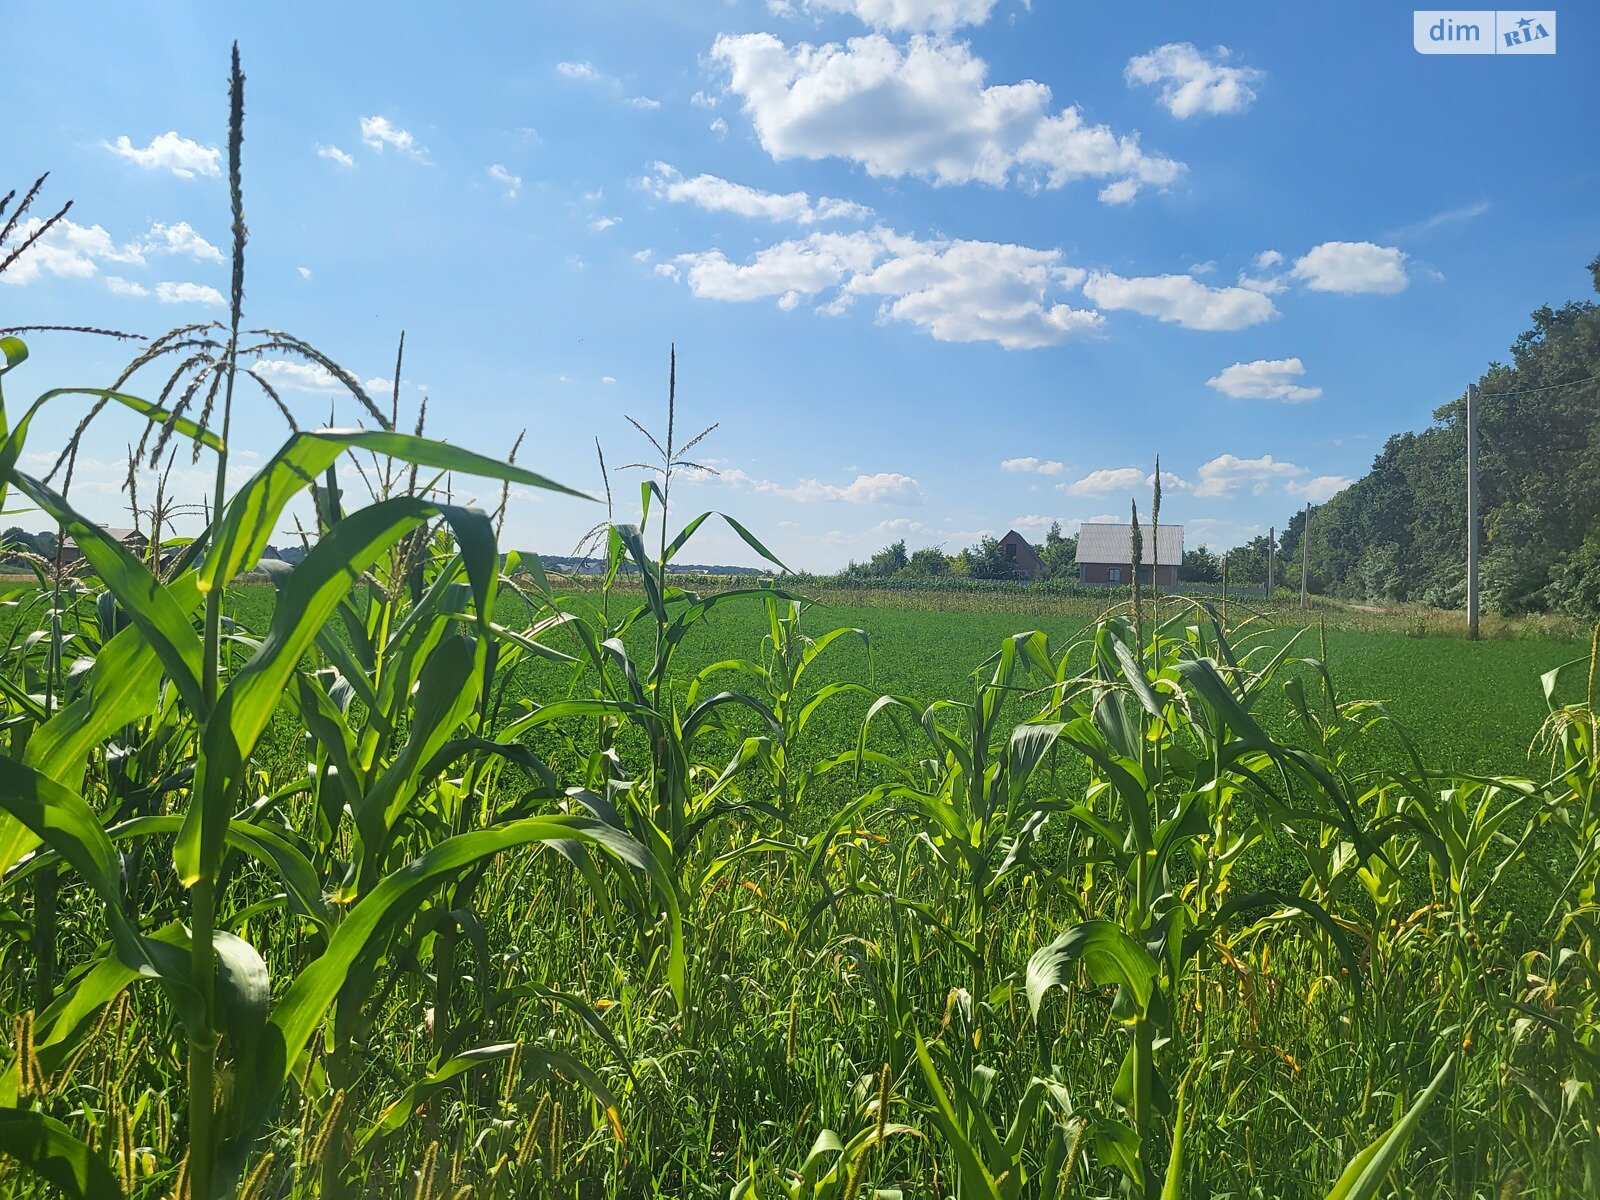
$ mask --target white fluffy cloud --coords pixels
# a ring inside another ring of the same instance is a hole
[[[89,278],[95,275],[101,262],[142,265],[145,260],[137,244],[118,245],[104,228],[98,225],[86,226],[64,219],[57,222],[0,276],[0,282],[18,285],[30,283],[45,274],[66,278]],[[44,223],[40,218],[28,218],[20,222],[14,233],[13,244],[19,245],[35,235]]]
[[[316,155],[346,168],[352,168],[355,163],[354,157],[347,152],[335,145],[318,143],[314,148]]]
[[[428,156],[425,148],[419,143],[411,132],[394,124],[388,118],[381,116],[364,116],[360,118],[360,130],[363,141],[371,148],[381,151],[388,147],[421,161],[426,161]]]
[[[251,370],[264,378],[276,388],[324,394],[335,394],[345,390],[332,374],[316,364],[284,359],[263,359],[250,365]]]
[[[108,276],[105,281],[108,290],[116,295],[141,298],[153,297],[160,302],[172,304],[196,304],[214,307],[219,307],[225,304],[224,296],[214,287],[187,282],[159,282],[152,288],[140,283],[115,276]]]
[[[947,32],[960,26],[979,25],[985,23],[998,0],[803,0],[808,10],[850,14],[876,29],[911,32]]]
[[[606,231],[620,223],[620,218],[612,216],[603,215],[588,221],[588,227],[590,231],[598,233]]]
[[[840,157],[861,163],[872,176],[919,176],[941,184],[980,182],[1001,186],[1016,180],[1055,188],[1084,177],[1110,181],[1101,198],[1116,204],[1131,199],[1141,186],[1170,184],[1184,170],[1181,163],[1142,151],[1136,135],[1116,135],[1108,126],[1087,124],[1076,106],[1052,113],[1051,89],[1036,81],[990,86],[985,83],[987,64],[965,44],[918,35],[902,46],[877,33],[842,44],[788,46],[770,34],[719,35],[710,56],[729,72],[729,89],[740,97],[764,148],[775,159]]]
[[[490,179],[501,186],[506,199],[515,199],[520,192],[523,182],[523,178],[512,172],[503,164],[495,163],[486,170]]]
[[[1101,308],[1132,311],[1191,329],[1211,331],[1231,331],[1257,324],[1276,315],[1277,310],[1269,297],[1258,290],[1242,287],[1212,287],[1184,274],[1126,278],[1109,272],[1093,272],[1084,285],[1084,294]]]
[[[1342,293],[1395,293],[1405,289],[1409,281],[1404,269],[1405,252],[1393,247],[1383,247],[1370,242],[1351,242],[1331,241],[1319,244],[1295,261],[1291,274],[1305,282],[1309,290]]]
[[[1313,400],[1322,395],[1321,387],[1307,387],[1294,382],[1305,370],[1301,359],[1295,358],[1238,362],[1225,368],[1207,381],[1207,385],[1231,397],[1243,399],[1261,399],[1297,403]]]
[[[1201,465],[1193,495],[1197,497],[1229,498],[1236,495],[1241,488],[1248,486],[1252,493],[1258,495],[1264,494],[1273,479],[1293,479],[1305,474],[1305,469],[1292,463],[1275,460],[1270,454],[1254,459],[1244,459],[1231,454],[1223,454]]]
[[[180,256],[203,262],[222,262],[223,254],[185,222],[152,224],[143,234],[121,245],[100,225],[84,226],[65,219],[56,222],[0,278],[0,282],[23,286],[46,275],[84,280],[96,276],[103,265],[146,266],[146,254]],[[188,282],[165,282],[149,285],[115,275],[106,277],[106,286],[114,295],[152,297],[167,303],[222,304],[222,296],[212,287]],[[19,245],[38,232],[44,222],[35,217],[20,222],[13,239]]]
[[[1160,103],[1176,118],[1185,119],[1197,115],[1222,115],[1244,112],[1257,97],[1251,85],[1264,77],[1258,69],[1225,65],[1231,53],[1226,47],[1216,47],[1209,57],[1190,42],[1165,44],[1129,60],[1125,69],[1125,79],[1131,85],[1158,85],[1161,89]]]
[[[126,135],[119,136],[114,143],[102,143],[106,149],[144,168],[165,170],[181,178],[193,178],[197,176],[218,176],[221,172],[221,153],[219,149],[205,146],[193,140],[181,136],[174,130],[155,136],[146,147],[136,147]]]
[[[1316,476],[1303,483],[1289,482],[1285,487],[1286,493],[1299,497],[1313,504],[1321,504],[1352,484],[1354,480],[1348,477],[1333,475]]]
[[[1147,476],[1141,468],[1135,467],[1098,469],[1071,483],[1059,486],[1066,494],[1080,496],[1093,496],[1130,490],[1144,486]]]
[[[174,224],[154,223],[138,243],[139,249],[146,253],[182,255],[199,261],[222,262],[223,256],[220,250],[201,236],[186,222],[181,221]]]
[[[652,194],[670,201],[690,203],[709,212],[730,212],[740,216],[780,222],[788,221],[806,225],[829,220],[865,220],[873,215],[872,210],[855,202],[824,196],[813,202],[806,192],[776,193],[762,190],[708,174],[685,178],[671,164],[656,162],[641,183]]]
[[[224,306],[226,302],[222,294],[214,287],[188,282],[161,282],[156,284],[153,293],[157,300],[164,303],[185,304],[196,304],[214,307]]]
[[[1065,468],[1062,462],[1054,460],[1043,460],[1032,456],[1004,459],[1000,464],[1002,470],[1015,473],[1029,473],[1056,476],[1063,473]]]
[[[732,263],[719,249],[677,256],[692,292],[702,298],[736,301],[776,298],[783,308],[795,308],[802,298],[837,288],[836,295],[818,311],[836,316],[861,296],[879,297],[878,315],[881,320],[909,322],[946,342],[992,341],[1008,349],[1039,347],[1098,330],[1103,318],[1095,311],[1075,309],[1054,299],[1052,294],[1078,284],[1084,272],[1059,263],[1059,252],[998,243],[962,241],[925,241],[879,229],[849,233],[817,233],[764,248],[745,264]]]

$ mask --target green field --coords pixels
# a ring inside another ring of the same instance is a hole
[[[659,522],[601,528],[612,587],[505,575],[493,517],[410,489],[334,512],[335,467],[354,443],[443,470],[546,487],[523,470],[401,432],[299,432],[245,484],[190,553],[144,563],[22,469],[25,421],[0,443],[0,484],[53,514],[94,568],[6,586],[0,673],[0,1015],[11,1032],[0,1087],[0,1195],[100,1200],[474,1199],[938,1200],[1372,1200],[1393,1195],[1591,1200],[1600,1190],[1600,765],[1595,650],[1507,623],[1481,644],[1448,635],[1448,622],[1334,606],[1258,620],[1244,605],[943,589],[863,595],[823,587],[824,605],[768,588],[700,593],[680,588]],[[305,559],[258,582],[267,534],[308,487],[323,521]],[[228,468],[219,439],[181,419],[173,427],[215,450],[220,498]],[[1571,662],[1552,698],[1539,678]]]

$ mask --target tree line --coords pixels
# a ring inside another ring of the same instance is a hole
[[[1506,615],[1561,611],[1583,618],[1600,618],[1600,380],[1600,304],[1583,299],[1533,311],[1532,324],[1510,347],[1510,362],[1493,362],[1480,379],[1477,407],[1481,596],[1484,605]],[[1466,477],[1465,396],[1437,408],[1429,429],[1390,436],[1365,476],[1310,512],[1309,556],[1311,590],[1341,597],[1461,608],[1465,605]],[[1306,518],[1304,509],[1288,522],[1279,557],[1298,569]],[[1600,292],[1599,255],[1588,267]]]

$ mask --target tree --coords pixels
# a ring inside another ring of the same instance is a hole
[[[961,551],[957,557],[956,572],[974,579],[995,580],[1013,580],[1023,578],[1014,563],[1007,560],[1004,554],[1004,549],[998,539],[985,536],[976,545]]]
[[[1215,583],[1220,580],[1220,560],[1205,544],[1185,552],[1178,573],[1179,580],[1186,582]]]
[[[1600,422],[1600,382],[1600,306],[1591,300],[1535,309],[1531,326],[1512,343],[1509,363],[1492,363],[1479,381],[1480,397],[1475,411],[1479,444],[1481,580],[1485,604],[1506,614],[1561,609],[1585,614],[1593,559],[1590,539],[1600,520]],[[1312,511],[1309,552],[1312,589],[1349,597],[1460,606],[1465,598],[1465,401],[1458,396],[1435,410],[1433,425],[1423,431],[1398,433],[1387,440],[1368,474]],[[1303,509],[1288,523],[1279,558],[1285,583],[1298,583]],[[1588,264],[1600,291],[1600,258]]]
[[[1054,580],[1075,579],[1077,575],[1076,558],[1077,538],[1063,536],[1060,521],[1054,521],[1050,526],[1043,544],[1037,550],[1043,564],[1042,578]]]
[[[899,573],[912,578],[937,578],[947,576],[951,570],[950,559],[937,547],[924,547],[912,553],[906,567]]]

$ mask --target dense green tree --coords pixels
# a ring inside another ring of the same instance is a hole
[[[913,578],[936,578],[948,575],[951,569],[950,559],[937,547],[925,547],[914,552],[910,555],[908,563],[900,574]]]
[[[976,579],[995,580],[1017,579],[1022,577],[1014,563],[1007,560],[1001,542],[993,537],[984,537],[975,546],[963,549],[957,557],[954,566],[957,573]]]
[[[1185,551],[1178,573],[1179,580],[1184,582],[1217,583],[1220,579],[1220,561],[1217,555],[1204,545]]]
[[[1532,326],[1512,344],[1510,363],[1493,363],[1478,382],[1481,584],[1485,604],[1504,613],[1563,610],[1585,617],[1600,615],[1600,549],[1594,543],[1600,520],[1600,381],[1600,304],[1576,300],[1555,308],[1543,306],[1532,313]],[[1311,512],[1309,557],[1312,589],[1352,598],[1409,601],[1459,608],[1465,596],[1465,400],[1461,396],[1438,408],[1429,429],[1389,437],[1367,475]],[[1283,582],[1297,586],[1304,510],[1296,513],[1282,536]],[[1599,257],[1589,265],[1600,290]]]
[[[1044,564],[1042,577],[1051,580],[1073,580],[1077,578],[1076,552],[1077,538],[1064,536],[1059,520],[1051,523],[1043,544],[1035,548]]]

